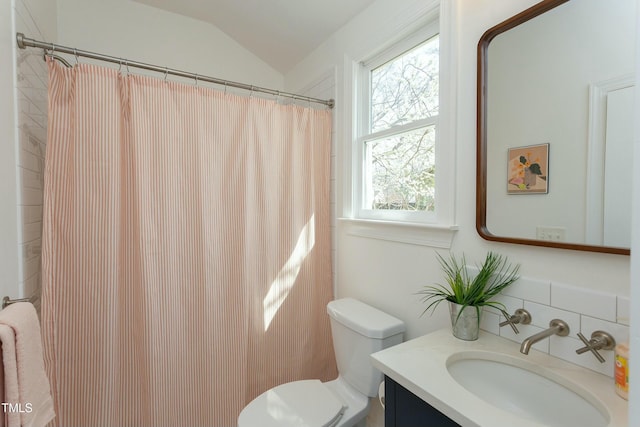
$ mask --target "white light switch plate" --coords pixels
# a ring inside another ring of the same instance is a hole
[[[536,235],[537,239],[541,240],[561,242],[565,241],[566,237],[566,230],[564,227],[542,226],[536,226]]]

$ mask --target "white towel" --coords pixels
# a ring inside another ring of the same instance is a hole
[[[55,417],[49,382],[45,372],[42,347],[42,341],[39,320],[34,307],[29,303],[15,303],[0,311],[0,339],[2,344],[5,384],[3,407],[8,427],[18,426],[29,427],[43,427]],[[20,412],[12,412],[6,404],[14,404],[13,409]],[[14,335],[14,346],[11,342],[11,335]],[[16,425],[16,413],[18,416]]]
[[[15,346],[15,335],[12,328],[6,325],[0,323],[0,342],[2,346],[2,358],[3,382],[4,386],[2,392],[2,403],[19,402],[18,376]],[[10,412],[3,409],[2,423],[1,425],[5,427],[21,427],[20,414],[17,412]]]

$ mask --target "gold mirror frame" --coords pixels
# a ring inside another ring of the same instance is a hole
[[[490,42],[497,36],[570,0],[545,0],[487,30],[480,39],[478,44],[477,71],[477,147],[476,158],[477,162],[476,175],[476,228],[481,237],[491,241],[584,251],[588,251],[624,255],[630,255],[630,249],[622,248],[581,244],[497,236],[491,233],[487,227],[487,214],[486,209],[487,195],[487,86],[488,50]]]

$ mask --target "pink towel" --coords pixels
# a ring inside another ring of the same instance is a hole
[[[43,427],[55,417],[49,382],[45,372],[39,319],[33,305],[29,303],[15,303],[0,311],[0,340],[2,344],[4,378],[5,388],[2,409],[5,415],[5,422],[8,427]]]

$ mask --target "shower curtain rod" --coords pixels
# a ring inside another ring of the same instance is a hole
[[[201,81],[247,90],[253,92],[257,92],[269,94],[278,97],[283,97],[326,105],[332,109],[336,102],[332,99],[326,100],[260,87],[232,81],[225,80],[183,71],[125,59],[97,53],[35,40],[24,36],[23,33],[18,32],[16,35],[17,46],[22,49],[29,47],[40,48],[53,54],[57,52],[71,54],[76,57],[84,57],[123,65],[126,67],[133,67],[171,75],[194,79],[196,82]]]

